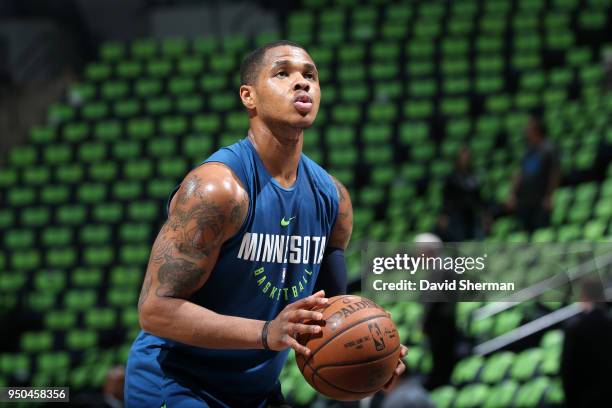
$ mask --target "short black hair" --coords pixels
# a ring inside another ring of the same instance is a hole
[[[268,50],[274,48],[281,46],[290,46],[302,49],[302,50],[306,51],[304,47],[296,43],[286,40],[279,40],[264,45],[249,53],[242,61],[240,69],[240,73],[241,85],[253,85],[257,79],[263,58]]]

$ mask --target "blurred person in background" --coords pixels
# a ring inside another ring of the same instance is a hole
[[[426,295],[421,298],[424,305],[423,332],[427,338],[432,357],[432,369],[426,384],[427,389],[432,390],[449,382],[456,361],[455,350],[457,338],[456,315],[456,302],[452,294],[441,292],[437,295]],[[414,240],[415,256],[437,257],[442,255],[443,245],[439,237],[431,233],[424,233],[416,236]],[[450,270],[443,270],[439,271],[427,270],[428,280],[435,282],[442,282],[446,280],[451,280],[456,278],[454,271]]]
[[[507,206],[509,210],[513,211],[524,229],[530,232],[549,225],[554,191],[559,186],[560,174],[559,159],[555,148],[547,139],[546,128],[540,110],[533,110],[526,126],[525,132],[527,143],[527,150],[521,159],[519,171],[514,176],[510,197]]]
[[[564,342],[561,360],[561,373],[567,408],[593,408],[608,407],[612,406],[612,393],[609,388],[612,376],[612,319],[604,302],[605,298],[601,280],[590,278],[583,281],[581,292],[581,303],[582,313],[569,323],[565,330]]]
[[[110,369],[107,375],[103,390],[104,399],[106,406],[114,408],[123,408],[124,394],[125,370],[123,366],[117,366]]]
[[[443,189],[443,209],[438,221],[438,227],[440,235],[445,242],[459,242],[467,240],[480,239],[484,237],[484,226],[485,208],[481,193],[481,181],[473,170],[471,153],[468,148],[464,147],[458,151],[453,172],[446,178]]]
[[[435,408],[435,405],[431,399],[428,392],[422,385],[418,377],[411,375],[410,368],[407,368],[395,387],[385,396],[380,407],[383,408]]]

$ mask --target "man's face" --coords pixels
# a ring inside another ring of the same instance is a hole
[[[538,123],[534,118],[530,118],[527,123],[525,130],[526,140],[528,145],[533,146],[537,145],[541,138],[541,136],[539,128]]]
[[[265,55],[254,87],[255,101],[255,107],[258,115],[265,121],[271,120],[275,122],[285,123],[297,128],[309,128],[315,120],[319,108],[320,100],[320,90],[318,74],[313,61],[308,54],[302,49],[290,46],[280,46],[268,50]]]

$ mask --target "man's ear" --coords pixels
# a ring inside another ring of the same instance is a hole
[[[241,85],[239,92],[241,100],[244,106],[248,109],[254,109],[256,105],[256,99],[254,89],[254,87],[250,85]]]

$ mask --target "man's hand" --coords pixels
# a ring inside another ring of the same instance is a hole
[[[402,375],[406,368],[406,367],[402,359],[406,356],[408,348],[403,345],[400,345],[401,348],[400,353],[400,358],[398,362],[397,366],[392,377],[382,389],[386,391],[390,389],[398,378]]]
[[[316,324],[304,324],[303,321],[320,321],[323,317],[322,313],[310,310],[317,306],[324,305],[328,301],[323,290],[316,293],[286,306],[279,314],[269,325],[267,340],[268,345],[271,350],[279,351],[291,347],[298,353],[302,354],[307,358],[311,351],[306,347],[299,344],[295,337],[296,334],[319,333],[322,327]]]

